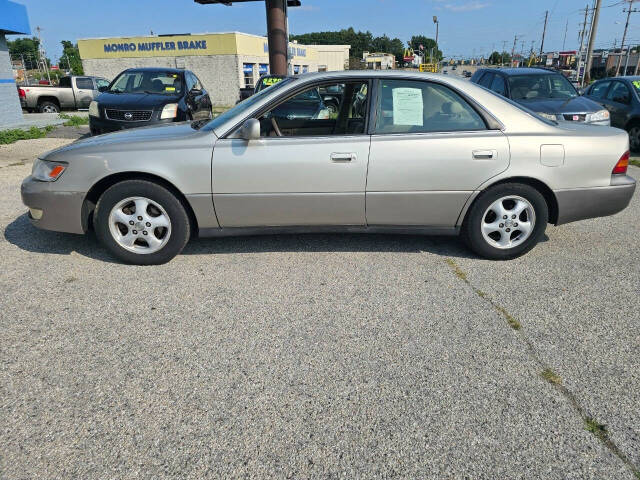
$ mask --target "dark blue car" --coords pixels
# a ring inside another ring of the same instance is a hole
[[[640,76],[627,76],[628,77],[605,78],[594,83],[585,91],[585,96],[601,105],[609,111],[611,116],[611,125],[618,128],[624,129],[629,133],[630,141],[630,146],[633,151],[640,151]]]
[[[599,104],[588,98],[582,97],[568,79],[558,72],[541,68],[498,68],[492,69],[484,68],[477,70],[472,77],[471,81],[510,99],[545,117],[555,121],[580,122],[598,125],[610,125],[610,113]]]

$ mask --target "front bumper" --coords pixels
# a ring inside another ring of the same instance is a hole
[[[613,215],[625,209],[629,204],[636,188],[636,181],[628,175],[613,176],[611,186],[580,189],[557,190],[554,192],[558,203],[558,220],[556,225],[564,224],[585,219]]]
[[[90,130],[92,134],[98,134],[118,131],[126,129],[143,127],[162,124],[167,124],[176,121],[175,119],[165,119],[161,120],[153,118],[147,121],[134,121],[116,120],[101,118],[90,116],[89,119]],[[154,111],[154,117],[157,115]]]
[[[72,233],[82,234],[86,232],[86,225],[83,225],[83,209],[85,193],[57,191],[53,190],[52,185],[56,182],[44,182],[38,181],[29,176],[23,182],[21,186],[22,201],[30,210],[28,215],[32,224],[41,229]],[[40,215],[39,219],[34,218],[32,210]]]

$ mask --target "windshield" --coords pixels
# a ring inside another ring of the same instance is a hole
[[[257,93],[239,103],[234,107],[213,119],[207,125],[203,127],[203,130],[213,130],[219,127],[229,120],[237,115],[241,115],[242,113],[251,109],[252,107],[266,96],[271,94],[275,91],[280,89],[284,86],[293,81],[293,78],[286,78],[276,84]]]
[[[183,91],[183,81],[180,74],[158,71],[127,71],[118,76],[111,84],[108,92],[113,93],[152,94],[171,95],[180,95]]]
[[[537,74],[533,75],[521,75],[509,77],[508,81],[510,86],[511,98],[515,100],[557,99],[570,99],[578,96],[578,92],[564,76],[559,74],[540,75]]]

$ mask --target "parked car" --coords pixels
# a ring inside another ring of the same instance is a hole
[[[288,77],[281,75],[263,75],[256,84],[254,88],[254,94],[259,92],[265,89],[278,83],[283,79]]]
[[[598,103],[604,107],[610,112],[611,118],[611,125],[625,130],[629,133],[631,150],[634,151],[640,151],[640,100],[639,96],[640,88],[640,77],[629,76],[627,77],[619,77],[600,80],[589,86],[585,93],[586,97]]]
[[[66,76],[60,78],[58,86],[43,85],[31,86],[19,86],[18,92],[22,108],[30,112],[35,111],[43,113],[57,113],[65,109],[84,109],[88,108],[92,100],[99,95],[99,87],[105,87],[109,85],[109,81],[101,77],[85,76]]]
[[[543,237],[547,223],[560,224],[617,213],[629,205],[636,183],[627,173],[629,136],[619,129],[567,122],[552,122],[507,99],[463,79],[403,71],[348,71],[303,75],[282,80],[207,123],[184,123],[127,131],[81,140],[41,156],[22,185],[22,198],[32,223],[40,228],[81,234],[93,227],[102,243],[118,258],[134,264],[159,264],[169,261],[182,250],[192,235],[207,237],[286,232],[381,232],[447,235],[461,234],[474,252],[489,259],[510,259],[528,252]],[[287,115],[287,111],[297,112],[300,98],[316,97],[319,87],[334,84],[344,90],[338,117]]]
[[[89,108],[90,131],[94,135],[125,129],[167,123],[196,120],[210,119],[212,115],[212,104],[208,93],[194,73],[188,70],[163,68],[138,68],[122,71],[102,92],[91,104]]]
[[[505,68],[491,69],[483,68],[477,70],[471,78],[471,82],[478,84],[510,99],[551,120],[562,122],[576,122],[610,126],[610,113],[600,105],[592,100],[581,96],[574,86],[561,74],[550,70],[539,68]]]

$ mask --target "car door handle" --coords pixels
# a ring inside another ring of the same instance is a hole
[[[332,162],[338,163],[342,163],[349,162],[356,160],[357,157],[355,153],[332,153],[330,157]]]
[[[498,153],[494,150],[475,150],[472,152],[474,160],[475,159],[482,160],[486,160],[493,159],[495,155],[496,157]]]

